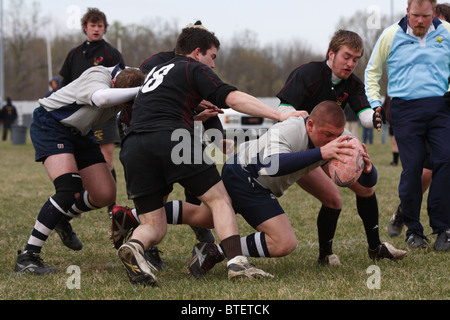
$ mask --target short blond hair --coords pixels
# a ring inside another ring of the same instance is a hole
[[[423,2],[428,1],[432,4],[433,11],[436,7],[437,5],[437,0],[408,0],[408,8],[412,8],[411,7],[413,1],[417,1],[419,5],[422,5]]]
[[[334,101],[325,100],[314,107],[309,117],[311,119],[320,127],[321,127],[327,124],[331,124],[337,127],[345,127],[346,121],[345,113],[341,107]]]

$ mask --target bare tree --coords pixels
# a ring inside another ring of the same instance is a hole
[[[364,42],[365,51],[354,73],[364,81],[364,73],[372,52],[380,35],[385,28],[389,26],[391,22],[389,17],[378,15],[374,16],[374,14],[370,12],[358,11],[352,17],[346,18],[341,18],[338,24],[337,28],[350,30],[359,34]],[[386,94],[387,80],[386,74],[384,71],[384,75],[380,82],[383,94]]]
[[[47,65],[45,55],[38,54],[45,51],[45,41],[37,36],[39,28],[45,25],[45,20],[40,17],[40,6],[37,2],[33,2],[31,6],[23,0],[11,0],[10,10],[5,18],[7,27],[5,41],[5,93],[15,99],[25,100],[39,96],[39,90],[44,96],[47,85],[47,81],[41,85],[35,86],[45,73]]]

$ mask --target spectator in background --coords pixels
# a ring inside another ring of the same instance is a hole
[[[7,102],[3,107],[0,114],[0,118],[3,122],[3,129],[2,140],[5,141],[7,140],[8,131],[11,130],[12,123],[13,125],[17,119],[18,116],[16,107],[12,104],[11,98],[7,97]]]
[[[55,92],[59,89],[60,81],[58,77],[53,77],[49,82],[49,84],[51,88],[51,90],[49,90],[45,96],[45,97],[49,97],[51,94]]]
[[[369,144],[373,144],[373,129],[371,128],[367,128],[363,127],[362,138],[364,144],[367,144],[367,141]]]

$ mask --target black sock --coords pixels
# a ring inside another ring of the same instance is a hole
[[[356,197],[357,201],[357,211],[363,222],[364,227],[368,243],[370,249],[374,249],[380,245],[381,243],[379,236],[379,228],[378,224],[379,216],[378,205],[377,200],[375,192],[372,196],[368,197]]]
[[[337,223],[341,210],[342,209],[334,209],[322,206],[320,210],[318,215],[317,222],[319,242],[319,259],[323,259],[326,256],[332,254],[332,249],[333,239],[336,231]]]
[[[114,168],[111,171],[112,176],[115,182],[116,184],[117,182],[116,172]],[[108,208],[108,212],[112,212],[114,208],[115,204],[114,202],[113,204],[109,205]]]

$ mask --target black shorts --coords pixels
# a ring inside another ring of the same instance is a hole
[[[70,128],[63,125],[53,117],[42,107],[37,107],[33,114],[33,119],[30,126],[30,134],[33,145],[35,149],[35,162],[44,162],[49,156],[53,155],[69,153],[74,155],[79,170],[83,169],[91,165],[105,162],[104,157],[96,140],[92,132],[85,136],[78,134]]]
[[[113,143],[120,143],[121,140],[120,137],[118,124],[116,115],[103,124],[92,126],[92,130],[97,140],[100,144]]]
[[[174,183],[178,182],[191,193],[197,197],[202,195],[221,180],[221,178],[214,164],[209,164],[198,157],[191,162],[185,158],[186,162],[180,163],[179,155],[180,141],[171,141],[172,131],[158,132],[132,133],[124,140],[120,153],[120,159],[124,168],[128,196],[131,200],[144,197],[149,198],[159,198],[163,195],[168,195],[172,190]],[[189,154],[192,150],[196,150],[200,157],[203,158],[203,148],[201,144],[195,146],[200,149],[194,149],[194,139],[190,147],[186,148],[185,152]],[[155,211],[155,206],[151,206]]]
[[[284,213],[284,212],[275,195],[269,190],[263,187],[253,180],[253,179],[248,172],[244,170],[237,160],[237,156],[235,155],[234,161],[224,165],[222,171],[222,180],[232,201],[235,212],[241,214],[244,219],[254,228],[255,228],[262,223],[274,217]]]

